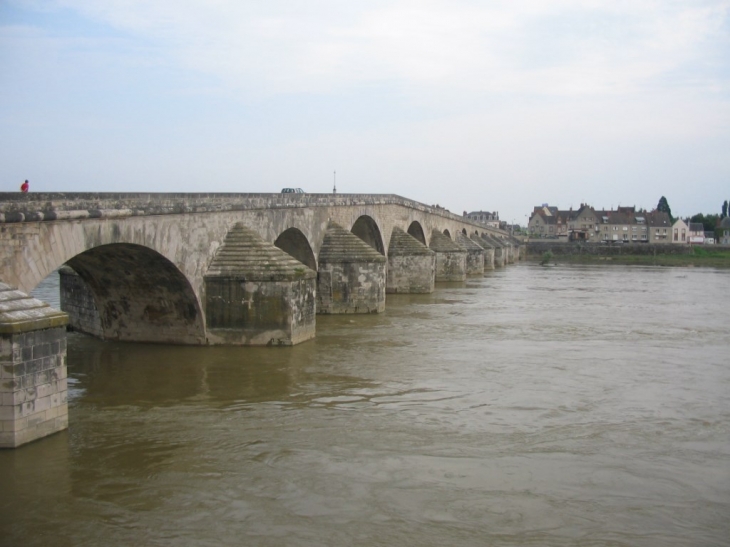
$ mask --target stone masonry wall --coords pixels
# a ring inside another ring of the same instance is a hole
[[[325,314],[362,313],[376,313],[385,311],[385,300],[386,266],[385,262],[320,262],[320,270],[318,274],[317,307],[317,313]]]
[[[434,291],[435,273],[435,254],[425,255],[418,255],[392,256],[388,258],[388,264],[386,288],[386,293],[430,293]]]
[[[99,337],[103,336],[101,321],[92,293],[88,286],[75,271],[68,267],[59,268],[60,285],[60,301],[61,309],[69,315],[69,330],[72,330],[89,334]]]
[[[66,353],[66,339],[65,326],[34,331],[0,335],[0,394],[2,401],[0,408],[0,447],[11,448],[68,428]]]
[[[639,243],[635,244],[612,244],[590,243],[571,243],[551,241],[529,241],[527,245],[527,257],[539,257],[547,251],[551,251],[554,255],[579,255],[583,254],[597,256],[644,255],[651,255],[672,254],[676,255],[691,254],[694,248],[688,245]],[[707,249],[718,250],[729,249],[713,245]]]
[[[435,280],[439,282],[458,282],[466,280],[466,252],[436,252]]]

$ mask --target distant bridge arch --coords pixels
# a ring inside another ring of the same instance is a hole
[[[289,228],[280,234],[274,243],[274,245],[304,264],[312,270],[317,271],[317,261],[309,241],[302,231],[296,228]]]
[[[414,237],[424,245],[426,245],[426,238],[423,229],[421,225],[418,221],[412,221],[407,230],[407,233]]]
[[[362,215],[357,218],[350,231],[379,252],[380,254],[385,255],[385,247],[381,231],[376,221],[370,215]]]

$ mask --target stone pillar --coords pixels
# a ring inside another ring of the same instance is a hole
[[[509,263],[513,264],[518,260],[517,251],[517,246],[508,237],[503,240],[508,245],[509,249]]]
[[[388,265],[386,287],[386,293],[430,293],[434,291],[436,254],[411,235],[396,227],[392,231],[388,252]]]
[[[319,255],[317,280],[317,313],[323,314],[376,313],[385,311],[386,258],[360,238],[333,222],[329,222]]]
[[[78,274],[71,267],[63,266],[58,270],[60,282],[60,299],[61,309],[68,314],[69,320],[68,329],[89,334],[100,338],[104,337],[99,314],[91,291],[88,286]]]
[[[208,344],[243,345],[280,345],[289,346],[315,337],[315,313],[316,273],[275,246],[266,242],[254,231],[238,223],[228,233],[205,274],[206,332]]]
[[[457,233],[457,244],[459,245],[467,251],[466,264],[466,271],[467,275],[483,275],[485,267],[485,253],[483,248],[478,245],[462,233]]]
[[[515,258],[517,261],[524,260],[525,256],[526,249],[523,241],[514,236],[509,236],[510,240],[514,246],[515,252]]]
[[[503,245],[493,236],[485,234],[481,236],[484,239],[494,247],[494,264],[495,268],[500,267],[504,267],[506,264],[506,253]]]
[[[484,255],[484,270],[495,270],[495,251],[494,246],[478,235],[475,234],[471,236],[471,240],[476,244],[483,249]]]
[[[68,319],[66,314],[0,282],[0,398],[0,448],[13,448],[68,428],[66,358],[66,326]]]
[[[466,277],[466,250],[460,247],[447,236],[436,230],[433,230],[431,238],[429,248],[436,253],[436,261],[435,282],[456,282],[465,281]]]

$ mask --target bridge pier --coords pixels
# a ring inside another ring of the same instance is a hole
[[[385,311],[386,263],[386,258],[357,236],[333,222],[330,222],[320,252],[317,279],[317,313],[324,314],[369,313],[378,313]]]
[[[508,264],[512,264],[516,262],[517,257],[516,253],[517,251],[516,247],[512,241],[508,239],[501,240],[504,242],[508,249]]]
[[[494,247],[494,264],[495,268],[505,267],[506,263],[506,254],[504,245],[497,240],[497,238],[485,234],[481,236],[484,239]]]
[[[67,315],[0,282],[0,448],[13,448],[68,428],[66,362],[66,333]]]
[[[467,253],[466,260],[466,271],[467,275],[483,275],[485,268],[485,250],[466,236],[460,232],[457,236],[457,244],[466,249]]]
[[[495,270],[495,250],[494,246],[483,238],[477,235],[472,235],[471,240],[478,246],[483,249],[484,255],[484,270]]]
[[[434,291],[435,283],[435,265],[436,257],[435,253],[409,234],[396,227],[392,230],[388,254],[388,264],[386,284],[386,293],[430,293]]]
[[[460,282],[466,280],[466,250],[462,248],[455,243],[447,236],[436,230],[433,230],[429,248],[436,253],[436,259],[435,282]]]
[[[278,248],[266,242],[254,231],[238,223],[228,233],[205,274],[207,340],[209,344],[244,345],[293,345],[315,337],[315,311],[316,273]]]

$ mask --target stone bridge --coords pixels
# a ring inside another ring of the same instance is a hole
[[[431,207],[394,195],[276,194],[208,194],[0,193],[0,333],[4,337],[0,362],[10,363],[14,379],[18,363],[34,361],[34,378],[45,370],[54,375],[54,355],[65,352],[65,339],[56,332],[68,326],[106,339],[186,344],[292,345],[315,336],[315,313],[376,313],[385,310],[385,292],[431,292],[436,281],[463,281],[468,274],[482,275],[484,271],[520,259],[520,244],[501,231],[487,228],[440,208]],[[56,269],[61,275],[61,313],[26,295]]]
[[[234,226],[253,231],[271,251],[275,246],[300,263],[283,265],[282,277],[307,277],[309,271],[322,273],[322,255],[328,230],[339,225],[389,261],[384,267],[391,272],[388,292],[430,291],[433,287],[426,280],[419,289],[417,279],[430,273],[413,271],[412,260],[398,271],[395,255],[408,250],[391,248],[399,233],[407,233],[423,247],[435,249],[437,258],[443,253],[465,251],[457,247],[440,249],[433,240],[444,235],[458,246],[459,235],[496,237],[507,243],[506,234],[474,224],[460,216],[393,195],[258,194],[0,194],[1,282],[27,293],[52,272],[67,263],[88,287],[101,319],[98,325],[84,329],[107,339],[193,344],[234,343],[289,343],[290,335],[237,338],[210,334],[210,321],[226,329],[225,321],[208,313],[213,299],[209,292],[227,275],[242,281],[264,281],[265,272],[242,271],[277,257],[254,258],[263,249],[250,249],[227,267],[227,274],[217,273],[218,281],[211,280],[211,266]],[[384,297],[374,304],[344,306],[321,299],[319,312],[341,313],[383,311],[386,279],[373,281]],[[363,287],[352,287],[358,279],[344,279],[340,291],[328,279],[327,291],[364,293]],[[358,262],[358,254],[368,249],[341,248],[340,262]],[[337,252],[327,249],[327,264],[338,262]],[[464,279],[458,267],[451,280]],[[251,294],[228,295],[250,300]],[[371,263],[365,255],[360,262]]]

